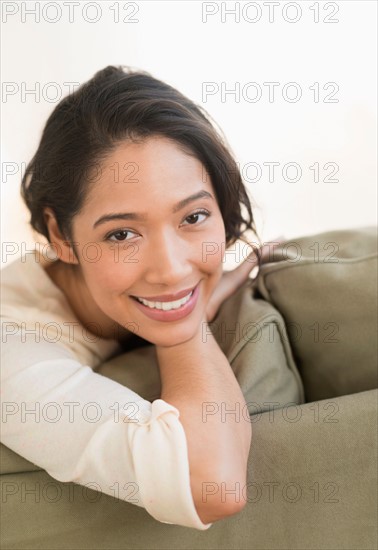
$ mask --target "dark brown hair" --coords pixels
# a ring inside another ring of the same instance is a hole
[[[119,143],[127,139],[139,141],[152,135],[161,135],[174,141],[186,152],[196,157],[203,165],[210,177],[224,222],[226,235],[226,249],[238,240],[247,241],[242,234],[248,230],[253,232],[260,244],[252,213],[251,204],[238,167],[224,138],[215,129],[207,112],[169,85],[153,77],[145,71],[135,71],[123,66],[109,66],[100,71],[57,105],[46,122],[38,149],[26,169],[21,186],[21,195],[31,214],[30,224],[34,230],[43,235],[51,243],[43,212],[44,206],[53,209],[61,234],[72,243],[72,219],[83,208],[91,183],[90,176],[91,168],[105,159]]]

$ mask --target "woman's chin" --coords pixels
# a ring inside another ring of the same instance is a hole
[[[173,328],[168,326],[162,327],[161,331],[155,329],[152,334],[147,331],[143,334],[141,334],[141,337],[153,344],[159,347],[170,347],[182,344],[193,338],[199,329],[197,325],[190,324],[191,326]]]

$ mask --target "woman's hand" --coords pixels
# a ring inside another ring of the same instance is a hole
[[[268,242],[261,247],[251,252],[243,262],[236,268],[230,271],[224,272],[219,282],[209,300],[206,309],[206,316],[207,322],[212,322],[216,316],[219,309],[223,302],[236,292],[248,279],[251,271],[254,267],[258,265],[258,260],[257,253],[261,258],[260,263],[266,263],[272,259],[272,251],[273,247],[278,245],[284,239],[283,235]]]

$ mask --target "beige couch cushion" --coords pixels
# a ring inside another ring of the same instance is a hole
[[[270,302],[282,315],[285,321],[292,350],[305,387],[306,401],[310,401],[360,392],[377,388],[377,227],[365,227],[357,229],[331,231],[288,240],[275,247],[267,262],[262,265],[258,276],[253,285],[256,295]]]

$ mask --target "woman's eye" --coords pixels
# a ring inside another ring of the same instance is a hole
[[[132,231],[128,230],[119,230],[114,232],[113,232],[106,237],[106,240],[113,242],[122,242],[127,241],[132,239],[126,239],[126,234],[137,234]],[[185,220],[190,220],[188,225],[197,225],[198,217],[202,215],[206,218],[210,217],[211,213],[205,210],[200,210],[186,217]],[[115,239],[110,238],[115,236]]]
[[[125,237],[125,233],[126,235],[132,233],[131,231],[127,230],[119,230],[117,231],[112,233],[107,236],[106,239],[111,241],[112,242],[122,242],[131,239],[126,239]],[[110,238],[114,236],[121,236],[121,238],[116,238],[116,240],[115,241]]]
[[[190,219],[194,222],[189,222],[189,225],[193,225],[197,224],[198,216],[204,215],[205,217],[206,218],[210,216],[211,215],[210,212],[209,212],[205,210],[200,210],[202,211],[198,211],[186,217],[186,220],[190,220]]]

